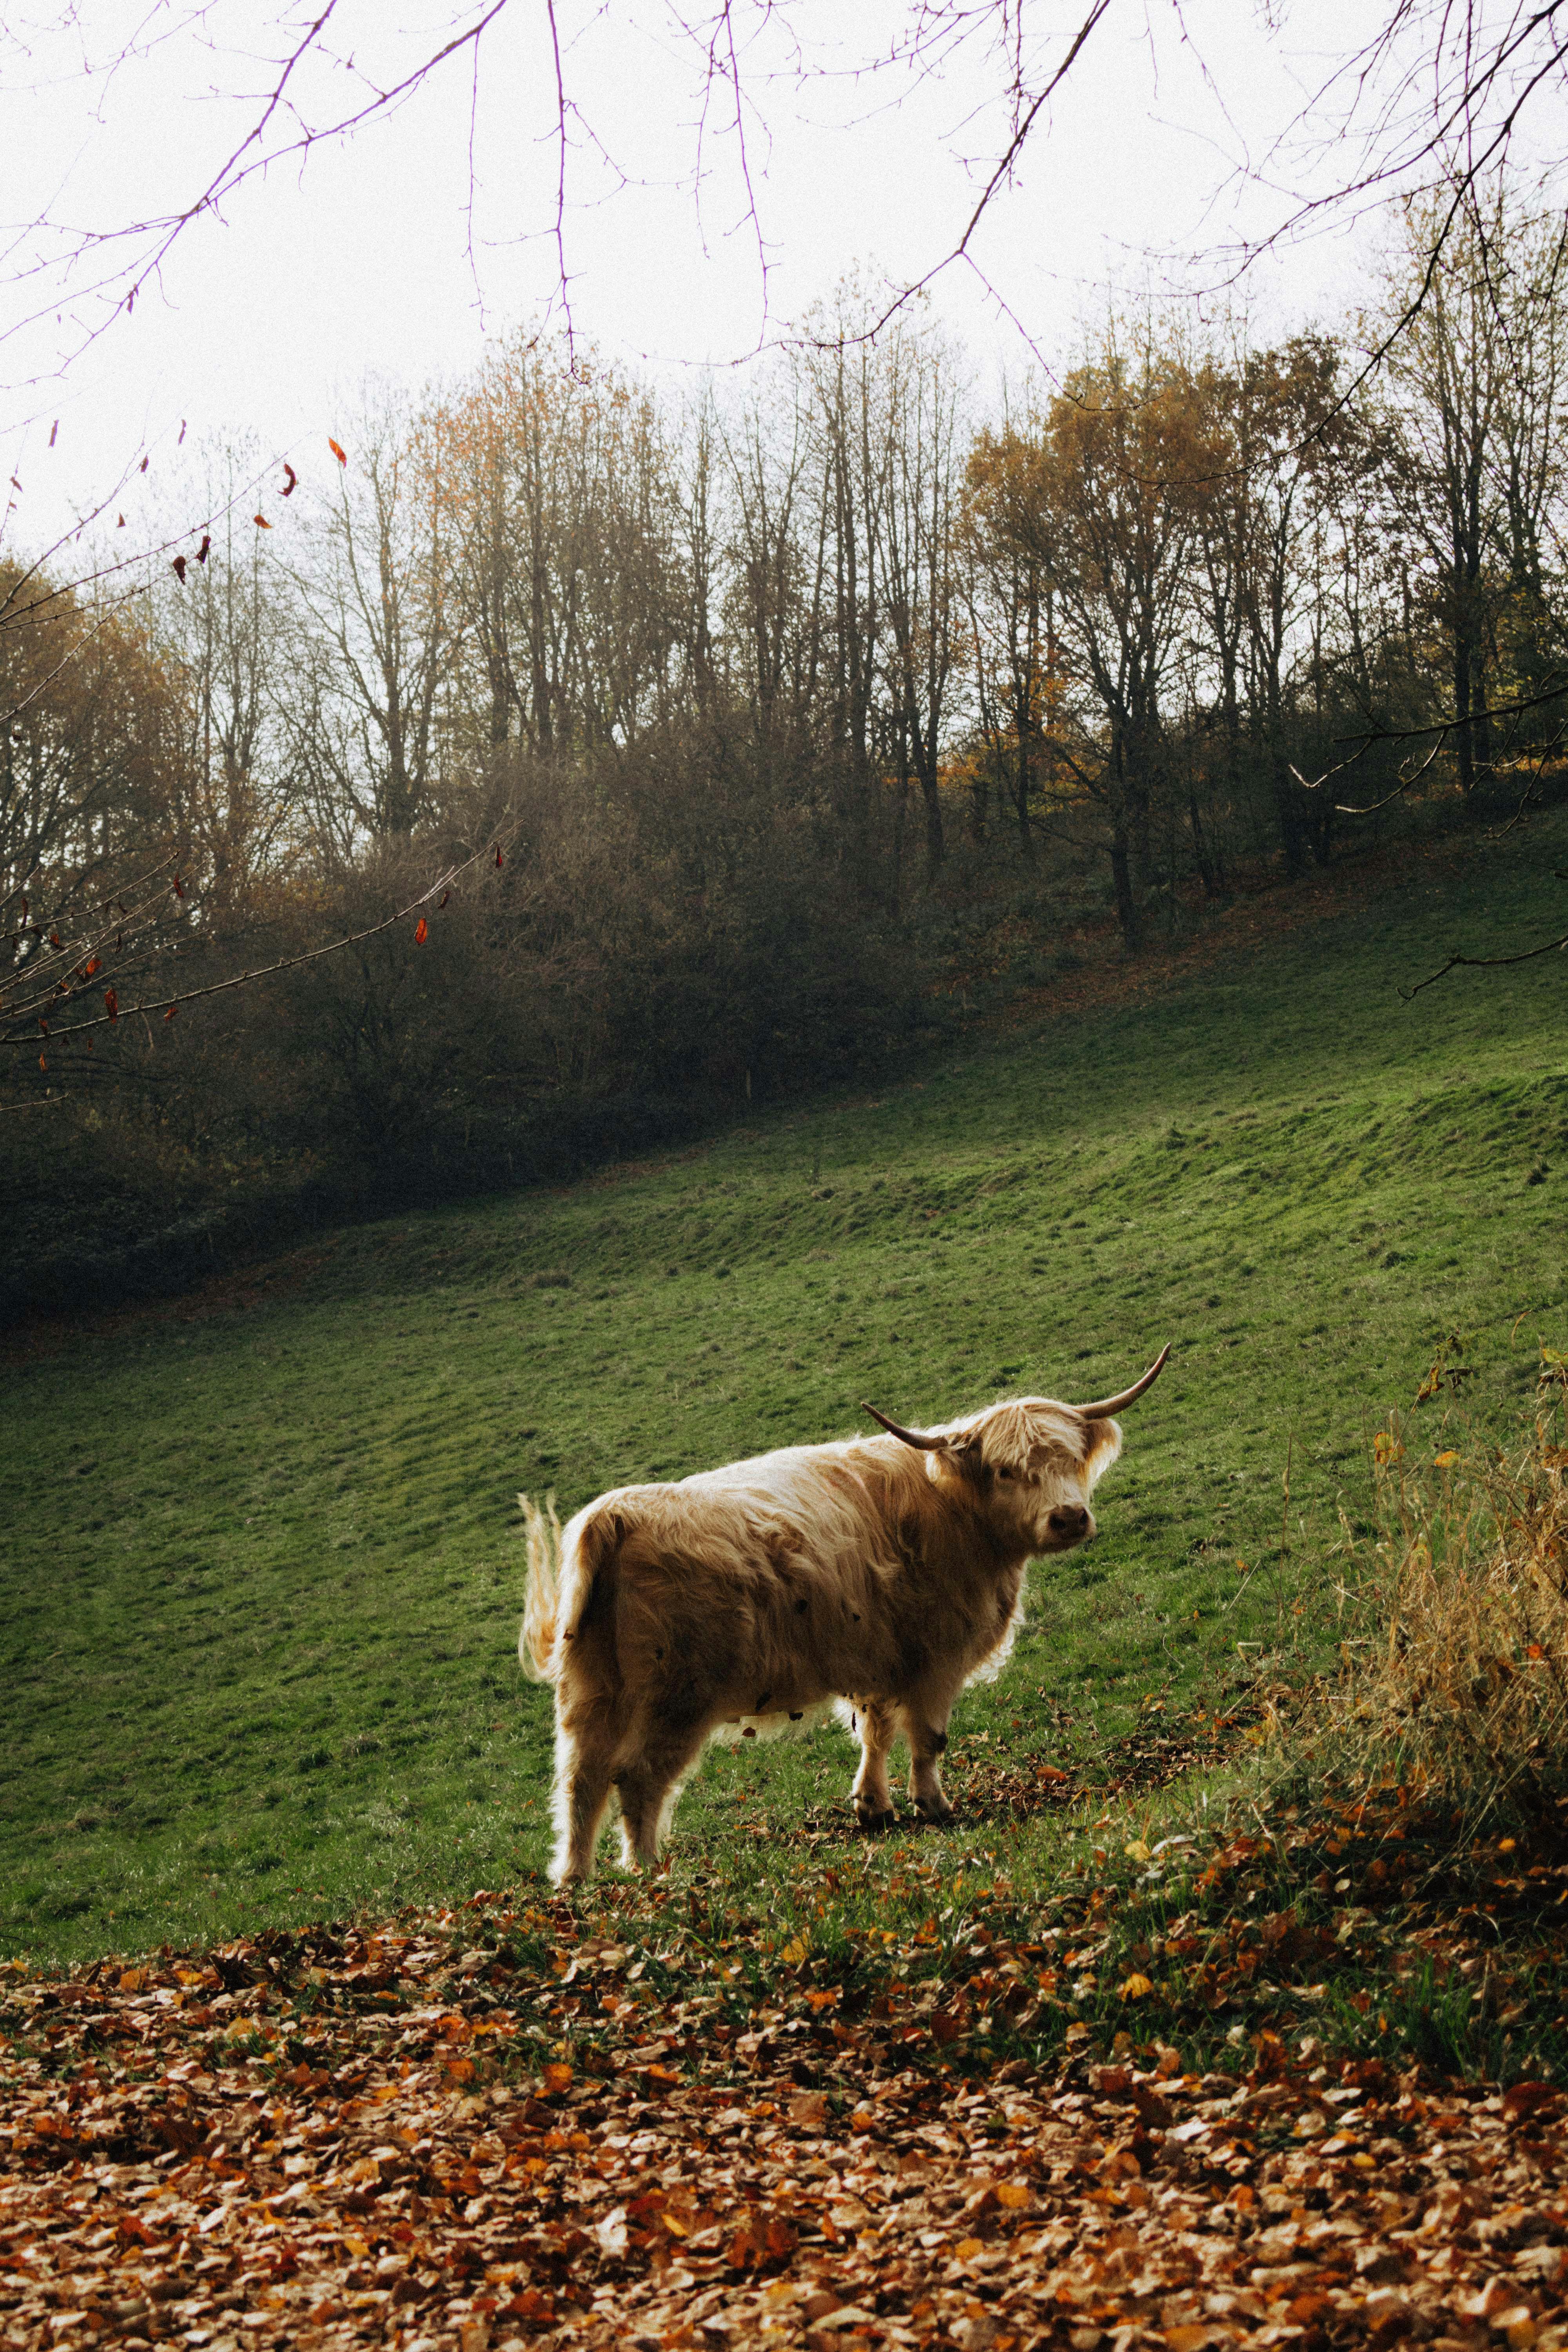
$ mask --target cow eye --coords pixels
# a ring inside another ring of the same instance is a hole
[[[997,1475],[1002,1479],[1010,1481],[1016,1475],[1012,1469],[1004,1466],[999,1468]]]

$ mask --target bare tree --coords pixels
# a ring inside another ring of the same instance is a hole
[[[1100,722],[1093,755],[1071,755],[1079,780],[1104,811],[1119,923],[1129,947],[1141,945],[1152,869],[1152,817],[1167,777],[1166,694],[1178,660],[1188,614],[1189,562],[1196,541],[1197,481],[1204,469],[1200,404],[1194,372],[1184,352],[1161,345],[1147,318],[1128,337],[1113,323],[1094,358],[1073,373],[1045,419],[1035,545],[1049,568],[1065,656],[1079,694]]]
[[[1036,478],[1042,459],[1039,443],[1026,418],[979,433],[966,468],[962,541],[976,711],[984,752],[994,765],[1014,812],[1021,851],[1027,861],[1034,857],[1033,800],[1041,770],[1054,758],[1048,745],[1061,726],[1051,566],[1046,551],[1046,509],[1042,488]]]
[[[444,452],[449,604],[469,662],[483,671],[484,740],[493,751],[514,738],[542,758],[610,743],[628,744],[668,705],[682,636],[685,595],[678,554],[679,501],[675,462],[656,404],[644,388],[585,353],[517,334],[494,346],[474,383],[425,421]]]
[[[236,496],[256,475],[259,453],[253,447],[218,447],[211,453],[198,503],[218,519],[179,573],[156,574],[145,605],[175,691],[183,743],[179,766],[181,807],[194,883],[207,895],[214,914],[251,909],[309,855],[312,839],[289,726],[294,614],[286,576],[267,551],[268,539]]]
[[[900,321],[887,335],[878,355],[886,406],[882,427],[889,470],[881,542],[881,599],[888,619],[887,667],[893,722],[913,768],[923,803],[927,882],[934,878],[946,852],[942,802],[942,772],[947,750],[960,596],[955,540],[962,475],[960,375],[956,355],[939,332]]]
[[[822,664],[823,723],[847,821],[849,861],[860,893],[872,894],[874,813],[884,771],[885,730],[879,709],[887,621],[882,601],[882,551],[889,492],[887,453],[879,410],[876,356],[860,333],[863,299],[852,285],[841,289],[832,319],[826,312],[810,323],[813,344],[802,362],[820,501],[815,536],[819,550],[825,648]],[[895,842],[900,854],[908,782],[907,762],[893,775]],[[892,894],[901,887],[896,855]]]
[[[410,835],[432,809],[439,750],[438,707],[454,657],[458,618],[449,592],[450,447],[440,417],[415,421],[396,396],[384,391],[370,394],[355,436],[356,465],[344,465],[337,499],[319,526],[313,561],[293,573],[302,610],[301,654],[315,673],[298,751],[323,819],[345,844],[358,832],[377,840]]]

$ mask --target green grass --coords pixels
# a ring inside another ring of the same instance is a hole
[[[711,1145],[591,1182],[346,1231],[264,1273],[259,1305],[125,1317],[8,1374],[0,1502],[5,1735],[0,1755],[0,1944],[44,1959],[196,1938],[525,1879],[546,1856],[550,1696],[521,1682],[514,1654],[522,1570],[515,1490],[554,1487],[568,1508],[604,1487],[856,1428],[861,1396],[908,1420],[948,1414],[1010,1391],[1087,1395],[1125,1383],[1168,1338],[1177,1351],[1160,1386],[1127,1415],[1128,1451],[1097,1497],[1100,1541],[1034,1578],[1029,1624],[1001,1682],[968,1694],[956,1718],[952,1785],[982,1759],[1093,1761],[1155,1691],[1173,1711],[1214,1696],[1262,1645],[1311,1660],[1333,1631],[1340,1517],[1371,1518],[1368,1433],[1413,1396],[1440,1342],[1463,1335],[1469,1417],[1501,1428],[1531,1392],[1538,1335],[1563,1339],[1568,1277],[1568,1041],[1561,960],[1455,979],[1405,1004],[1395,990],[1454,943],[1524,942],[1558,916],[1568,823],[1562,815],[1463,861],[1434,856],[1401,891],[1138,1003],[981,1039],[877,1096],[785,1109]],[[735,1886],[762,1874],[786,1911],[803,1853],[832,1858],[852,1751],[830,1732],[808,1742],[710,1751],[676,1815],[674,1873]],[[1087,1826],[1082,1815],[999,1831],[963,1824],[919,1844],[946,1872],[989,1854],[1026,1879],[1048,1877]],[[844,1843],[848,1868],[878,1872],[906,1850]]]

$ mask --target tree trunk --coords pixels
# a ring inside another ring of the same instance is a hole
[[[986,838],[990,794],[990,774],[983,756],[977,762],[970,787],[968,828],[971,841],[976,846],[983,845]]]
[[[1305,866],[1305,841],[1300,791],[1283,751],[1276,747],[1270,753],[1272,788],[1287,872],[1292,879],[1299,878]]]
[[[1458,781],[1462,795],[1468,800],[1472,792],[1476,776],[1469,716],[1471,709],[1471,651],[1468,640],[1468,616],[1459,611],[1455,616],[1452,671],[1457,724],[1455,733]]]
[[[889,899],[889,913],[895,919],[900,913],[906,811],[908,797],[908,771],[900,773],[897,788],[894,810]]]
[[[921,772],[921,783],[925,816],[926,877],[928,884],[933,880],[944,859],[945,845],[939,791],[935,778]]]
[[[1188,812],[1194,859],[1204,887],[1205,898],[1212,900],[1219,895],[1219,886],[1215,869],[1208,852],[1200,815],[1195,786],[1189,782],[1188,794]]]
[[[1017,730],[1016,810],[1021,851],[1026,863],[1034,864],[1034,845],[1030,822],[1031,753],[1029,730],[1022,719]]]
[[[1128,832],[1119,815],[1113,824],[1110,854],[1118,919],[1125,945],[1129,951],[1136,953],[1141,947],[1142,938],[1137,899],[1132,886]]]

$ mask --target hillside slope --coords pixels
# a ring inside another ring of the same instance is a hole
[[[910,1421],[952,1412],[1005,1391],[1094,1393],[1128,1381],[1168,1338],[1177,1349],[1162,1384],[1128,1416],[1128,1453],[1100,1493],[1101,1540],[1035,1580],[1030,1627],[1002,1682],[960,1708],[954,1786],[999,1756],[1095,1756],[1154,1697],[1172,1710],[1214,1696],[1258,1643],[1308,1654],[1332,1632],[1339,1517],[1370,1510],[1367,1438],[1457,1338],[1469,1415],[1509,1414],[1530,1391],[1538,1337],[1563,1339],[1568,1284],[1568,1038],[1560,960],[1453,980],[1405,1004],[1395,991],[1454,943],[1527,942],[1558,914],[1568,817],[1465,855],[1436,850],[1396,892],[1138,1002],[1015,1029],[872,1097],[793,1109],[700,1150],[584,1184],[356,1229],[168,1307],[39,1335],[6,1376],[0,1636],[11,1730],[0,1767],[0,1935],[8,1948],[61,1954],[193,1937],[515,1878],[544,1859],[549,1698],[519,1678],[517,1490],[553,1487],[570,1507],[604,1486],[857,1427],[861,1396]],[[710,1753],[677,1816],[676,1871],[842,1798],[849,1750],[829,1734],[803,1746]]]

